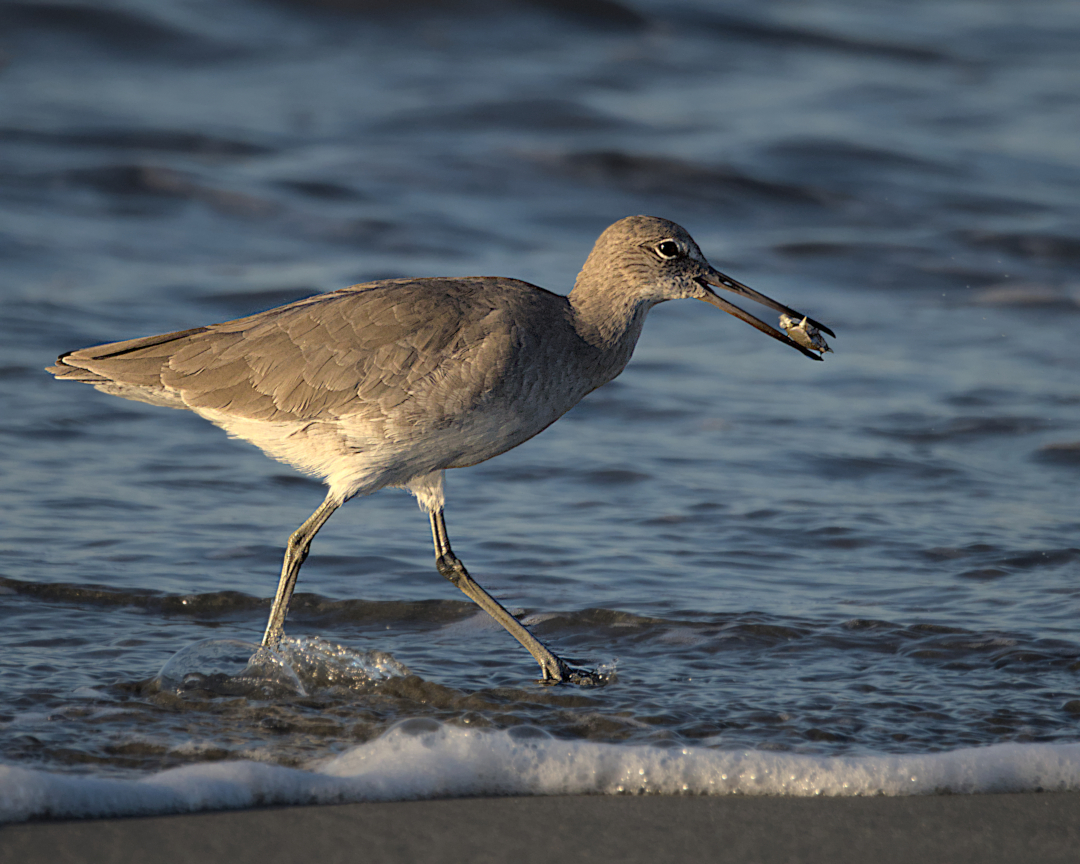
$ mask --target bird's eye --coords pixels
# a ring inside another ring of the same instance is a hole
[[[666,240],[659,243],[655,248],[656,254],[663,259],[672,259],[677,257],[680,253],[680,249],[677,243],[672,240]]]

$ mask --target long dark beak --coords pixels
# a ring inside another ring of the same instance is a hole
[[[697,277],[696,281],[706,290],[706,296],[701,299],[734,316],[772,337],[794,348],[812,359],[820,361],[822,357],[794,341],[785,334],[717,295],[710,286],[720,287],[801,321],[806,316],[710,268],[709,275]],[[835,338],[834,331],[813,319],[806,318],[808,323],[819,330]]]

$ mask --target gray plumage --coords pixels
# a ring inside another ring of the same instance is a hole
[[[82,381],[112,395],[192,411],[296,468],[324,479],[329,488],[325,502],[290,539],[264,645],[277,644],[297,574],[316,531],[344,500],[388,486],[408,487],[431,517],[438,570],[498,619],[539,661],[545,680],[595,683],[594,675],[572,668],[550,652],[475,583],[450,549],[443,519],[442,471],[477,464],[517,445],[543,430],[590,392],[618,375],[628,362],[649,308],[668,299],[697,298],[712,303],[817,360],[819,356],[717,296],[710,286],[724,288],[800,319],[804,316],[714,271],[688,234],[674,223],[651,217],[630,217],[612,225],[601,235],[567,298],[514,279],[482,277],[387,280],[350,287],[225,323],[78,350],[62,355],[49,371],[61,379]]]

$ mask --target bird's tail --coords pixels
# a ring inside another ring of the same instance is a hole
[[[175,342],[207,330],[207,327],[106,344],[67,352],[59,356],[55,364],[45,369],[58,379],[76,381],[89,384],[103,392],[129,399],[178,408],[187,408],[175,391],[165,387],[162,381],[162,372],[176,348]]]

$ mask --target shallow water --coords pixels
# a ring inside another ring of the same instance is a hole
[[[0,760],[14,767],[132,777],[181,765],[239,758],[303,767],[349,752],[404,721],[493,730],[534,728],[559,740],[851,756],[921,754],[1010,742],[1080,742],[1080,508],[1080,364],[1074,332],[1080,321],[1079,7],[1071,3],[660,3],[597,4],[575,18],[540,3],[332,14],[272,3],[126,2],[82,7],[11,3],[0,8],[0,502]],[[603,689],[541,688],[533,660],[433,570],[427,521],[407,495],[389,491],[348,505],[319,533],[286,629],[350,652],[385,652],[409,674],[263,693],[164,685],[158,673],[179,652],[205,640],[259,640],[286,537],[321,501],[322,488],[193,417],[54,382],[41,370],[62,350],[237,317],[312,293],[389,275],[503,274],[565,292],[598,233],[615,218],[644,211],[685,224],[716,267],[833,327],[835,352],[817,365],[701,303],[656,308],[628,371],[527,445],[448,478],[448,523],[455,549],[476,577],[567,658],[616,670]]]

